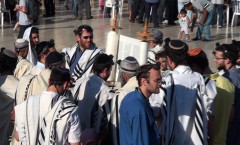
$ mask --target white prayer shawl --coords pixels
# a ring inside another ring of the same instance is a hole
[[[6,75],[4,76],[0,76],[0,119],[0,145],[7,145],[8,140],[11,133],[10,130],[11,115],[11,111],[13,111],[14,100],[15,92],[17,87],[18,81],[14,76],[10,75]]]
[[[73,104],[72,100],[69,99],[65,97],[62,97],[62,98],[58,100],[52,109],[45,115],[41,124],[41,127],[38,139],[38,144],[41,145],[64,145],[68,144],[68,134],[70,127],[69,119],[72,113],[78,111],[78,107],[74,104]]]
[[[46,69],[45,66],[46,65],[38,61],[36,65],[34,66],[33,67],[31,71],[31,74],[34,75],[39,75],[41,72],[42,71]]]
[[[206,114],[205,107],[203,103],[203,95],[206,93],[204,81],[203,77],[199,74],[193,71],[187,66],[178,66],[173,70],[172,74],[167,77],[163,78],[166,83],[165,87],[167,91],[166,102],[165,112],[166,117],[164,131],[163,133],[165,136],[163,144],[169,145],[167,144],[187,145],[196,145],[207,144],[207,119]]]
[[[107,101],[111,99],[112,99],[113,95],[114,95],[111,91],[106,82],[98,76],[93,74],[90,74],[88,78],[84,80],[80,86],[74,86],[77,87],[76,92],[74,96],[78,101],[78,105],[80,113],[81,123],[80,122],[83,131],[88,128],[95,128],[96,132],[99,133],[101,125],[101,123],[104,114],[103,109],[103,107],[106,111],[108,122],[110,118],[110,108]]]
[[[38,58],[37,55],[36,51],[34,47],[32,49],[30,37],[32,27],[30,27],[26,29],[23,36],[23,39],[27,40],[29,43],[29,49],[28,54],[26,59],[30,61],[34,66],[37,64],[38,59],[36,58]]]
[[[213,113],[214,110],[212,109],[214,108],[213,103],[215,98],[217,94],[216,84],[215,81],[211,80],[210,79],[210,78],[203,76],[206,88],[206,92],[203,97],[203,101],[205,109],[208,115],[214,114]]]
[[[157,45],[153,48],[149,48],[148,53],[148,63],[155,64],[156,64],[155,57],[155,56],[157,53],[159,51],[163,49],[163,47],[159,45]]]
[[[66,103],[69,107],[68,99],[64,97],[61,97],[64,99],[59,99],[59,101],[54,105],[53,110],[51,107],[52,103],[52,99],[57,96],[57,94],[53,92],[45,91],[39,95],[32,96],[28,99],[15,107],[16,118],[16,122],[17,130],[19,134],[19,140],[20,144],[27,145],[36,145],[39,137],[41,133],[47,134],[45,133],[49,130],[44,130],[44,132],[41,132],[42,125],[44,125],[50,122],[48,122],[50,118],[54,120],[56,119],[55,116],[52,118],[54,116],[48,116],[50,112],[55,112],[56,110],[54,108],[59,108],[59,104],[63,103],[65,105],[60,105],[60,110],[61,110],[65,109]],[[68,110],[73,110],[72,106],[77,106],[71,103],[70,102],[70,106]],[[60,115],[62,114],[69,113],[64,110],[65,111],[61,111]],[[58,130],[63,128],[62,126],[57,124],[58,126]],[[68,118],[69,114],[65,116]],[[65,117],[61,118],[61,115],[59,118],[63,119]],[[65,138],[62,135],[61,138]],[[45,118],[44,120],[43,122],[43,118]],[[61,121],[58,122],[62,122],[62,119]],[[66,121],[65,124],[66,126]]]
[[[19,144],[24,145],[35,145],[36,143],[38,131],[39,117],[40,105],[39,107],[40,101],[40,95],[35,95],[37,96],[32,96],[28,99],[15,107],[15,118],[16,130],[18,131],[19,139]],[[42,108],[46,108],[48,107],[44,107]],[[47,103],[46,105],[48,105]]]
[[[152,94],[149,98],[149,102],[153,111],[154,117],[157,118],[156,122],[158,129],[159,136],[161,136],[164,128],[163,126],[165,117],[167,117],[164,114],[163,109],[160,108],[163,108],[163,105],[166,106],[166,104],[164,104],[164,100],[163,99],[167,97],[165,97],[166,95],[165,88],[160,88],[160,92],[157,94]]]
[[[88,77],[92,70],[93,62],[95,58],[98,54],[102,53],[102,50],[98,48],[94,47],[96,46],[94,44],[90,49],[86,49],[83,53],[78,61],[78,62],[75,67],[73,73],[71,74],[73,79],[77,80],[78,85],[80,85],[83,80]],[[75,58],[75,54],[77,49],[80,49],[78,44],[76,44],[71,48],[65,48],[61,51],[63,52],[67,55],[65,55],[66,63],[66,68],[70,69],[70,65]]]
[[[18,104],[25,100],[30,96],[36,95],[48,89],[49,84],[48,82],[50,77],[51,71],[50,69],[46,69],[42,71],[41,72],[40,74],[36,76],[30,75],[23,76],[19,81],[19,83],[16,95],[16,104]]]
[[[23,76],[26,75],[31,74],[32,68],[33,68],[33,64],[28,61],[27,59],[23,59],[23,58],[19,56],[18,58],[18,62],[14,71],[14,76],[18,79],[19,79]]]
[[[112,130],[113,144],[115,145],[119,145],[119,132],[120,116],[119,111],[121,103],[125,96],[130,92],[134,91],[137,86],[138,88],[138,83],[135,76],[131,78],[130,78],[126,84],[121,88],[116,91],[115,95],[112,99],[111,104],[111,118]]]

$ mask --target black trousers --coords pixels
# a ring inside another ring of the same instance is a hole
[[[130,3],[131,7],[132,15],[131,14],[131,19],[133,22],[136,18],[139,12],[139,10],[141,6],[142,1],[145,1],[143,0],[132,0],[131,5]]]
[[[91,9],[90,0],[78,0],[78,19],[82,19],[83,17],[83,9],[85,5],[86,14],[86,17],[89,18],[92,16],[91,13]]]
[[[166,7],[167,5],[166,10],[166,15],[168,22],[168,24],[174,24],[174,21],[177,20],[178,10],[177,4],[178,6],[177,0],[167,0],[166,3],[167,1]]]
[[[20,28],[18,36],[18,40],[20,38],[23,38],[24,33],[27,28],[32,26],[32,24],[28,25],[19,25]]]
[[[44,0],[45,11],[47,16],[50,16],[55,15],[55,0]]]
[[[157,3],[151,3],[145,2],[145,18],[149,20],[151,7],[152,7],[152,15],[154,26],[155,27],[156,27],[160,24],[158,24],[157,14],[157,10],[159,5],[158,1]]]

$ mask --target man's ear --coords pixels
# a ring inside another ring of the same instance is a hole
[[[105,73],[109,70],[107,68],[104,68],[103,72]]]
[[[143,86],[147,86],[146,85],[148,82],[149,81],[145,78],[141,78],[141,83]]]
[[[48,80],[48,84],[50,85],[50,77]]]
[[[225,62],[227,64],[231,63],[231,61],[228,57],[227,59],[226,57]]]
[[[172,62],[172,59],[168,56],[166,56],[167,61],[169,64],[169,66]]]
[[[40,58],[43,58],[47,55],[42,54],[40,54]]]
[[[129,76],[125,75],[126,74],[122,72],[122,76],[126,82],[127,82],[129,78],[127,77]]]
[[[75,35],[76,41],[79,42],[80,38],[80,36],[79,35]]]

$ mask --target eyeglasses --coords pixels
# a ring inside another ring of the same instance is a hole
[[[82,38],[86,40],[89,39],[93,39],[93,36],[82,36]]]
[[[160,78],[158,78],[154,80],[151,80],[156,83],[161,84],[162,83],[162,79]],[[149,80],[150,82],[150,79]]]
[[[222,59],[226,59],[227,58],[221,57],[216,57],[215,55],[215,59],[218,60]]]
[[[39,37],[32,37],[32,39],[39,39]]]

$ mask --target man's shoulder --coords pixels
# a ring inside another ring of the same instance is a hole
[[[139,95],[139,94],[137,90],[133,90],[135,91],[130,92],[127,94],[126,95],[123,100],[121,105],[125,105],[129,107],[130,107],[129,104],[133,104],[136,105],[137,101],[137,97],[135,97]]]
[[[33,67],[33,64],[27,59],[23,58],[18,60],[20,61],[16,64],[19,65],[21,64],[26,65],[32,65]]]

